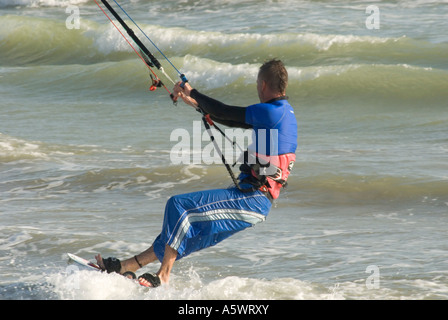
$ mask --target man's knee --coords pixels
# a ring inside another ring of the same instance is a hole
[[[182,195],[175,195],[170,197],[167,202],[166,207],[168,209],[176,209],[179,211],[183,211],[188,209],[195,205],[195,204],[190,197],[180,194]]]

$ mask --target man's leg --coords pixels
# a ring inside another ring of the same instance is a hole
[[[153,246],[152,246],[136,256],[123,261],[121,261],[121,266],[120,275],[128,271],[134,272],[138,270],[140,266],[144,266],[154,261],[158,260],[154,252]],[[99,266],[104,269],[104,265],[103,260],[100,254],[95,257]]]
[[[264,220],[271,207],[270,201],[259,191],[244,194],[235,188],[204,191],[175,196],[170,198],[166,205],[163,225],[161,234],[157,237],[151,247],[137,256],[137,260],[133,257],[122,262],[120,273],[128,271],[134,272],[142,266],[159,259],[163,263],[157,273],[161,283],[168,283],[170,274],[175,260],[183,257],[191,253],[216,244],[234,234]],[[97,260],[100,267],[105,267],[102,258],[98,255]]]
[[[243,193],[236,188],[224,189],[208,190],[173,196],[168,201],[166,206],[162,231],[153,243],[154,251],[160,262],[165,259],[165,250],[167,246],[177,252],[177,260],[192,253],[216,244],[234,234],[264,220],[271,207],[270,201],[259,191],[248,193]]]

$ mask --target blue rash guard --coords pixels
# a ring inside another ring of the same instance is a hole
[[[295,153],[297,146],[297,123],[293,109],[285,97],[266,103],[261,103],[252,105],[246,108],[245,122],[253,127],[253,144],[249,146],[249,150],[254,152],[272,156],[290,153]]]
[[[272,206],[270,199],[262,191],[243,192],[234,186],[229,188],[194,192],[171,197],[166,204],[162,231],[153,244],[154,251],[160,261],[162,262],[166,244],[178,252],[177,260],[192,253],[214,245],[234,234],[265,220]],[[285,98],[276,99],[268,102],[252,105],[246,108],[225,105],[193,90],[191,95],[199,104],[202,109],[215,121],[228,126],[254,129],[255,141],[265,141],[260,143],[255,143],[248,148],[261,153],[257,145],[261,146],[265,145],[267,149],[263,154],[271,155],[280,155],[284,153],[294,153],[297,147],[297,124],[292,107]]]

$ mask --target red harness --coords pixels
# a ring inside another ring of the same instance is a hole
[[[251,173],[253,177],[259,180],[266,176],[266,182],[258,189],[263,192],[269,192],[269,193],[273,199],[278,199],[281,189],[286,186],[286,182],[294,164],[296,157],[294,153],[289,153],[276,156],[269,156],[258,154],[256,154],[257,162],[256,164],[251,164]]]

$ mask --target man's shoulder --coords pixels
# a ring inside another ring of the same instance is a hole
[[[292,108],[288,100],[287,99],[283,99],[281,100],[277,100],[272,102],[258,103],[248,106],[248,108],[252,109],[265,110],[269,111],[270,110],[276,110],[282,107],[288,107]]]
[[[285,114],[287,118],[288,117],[294,117],[294,111],[293,109],[287,100],[276,100],[278,101],[264,103],[260,103],[249,106],[246,113],[246,122],[253,125],[264,126],[269,128],[274,127],[278,125],[280,120],[285,119]]]

